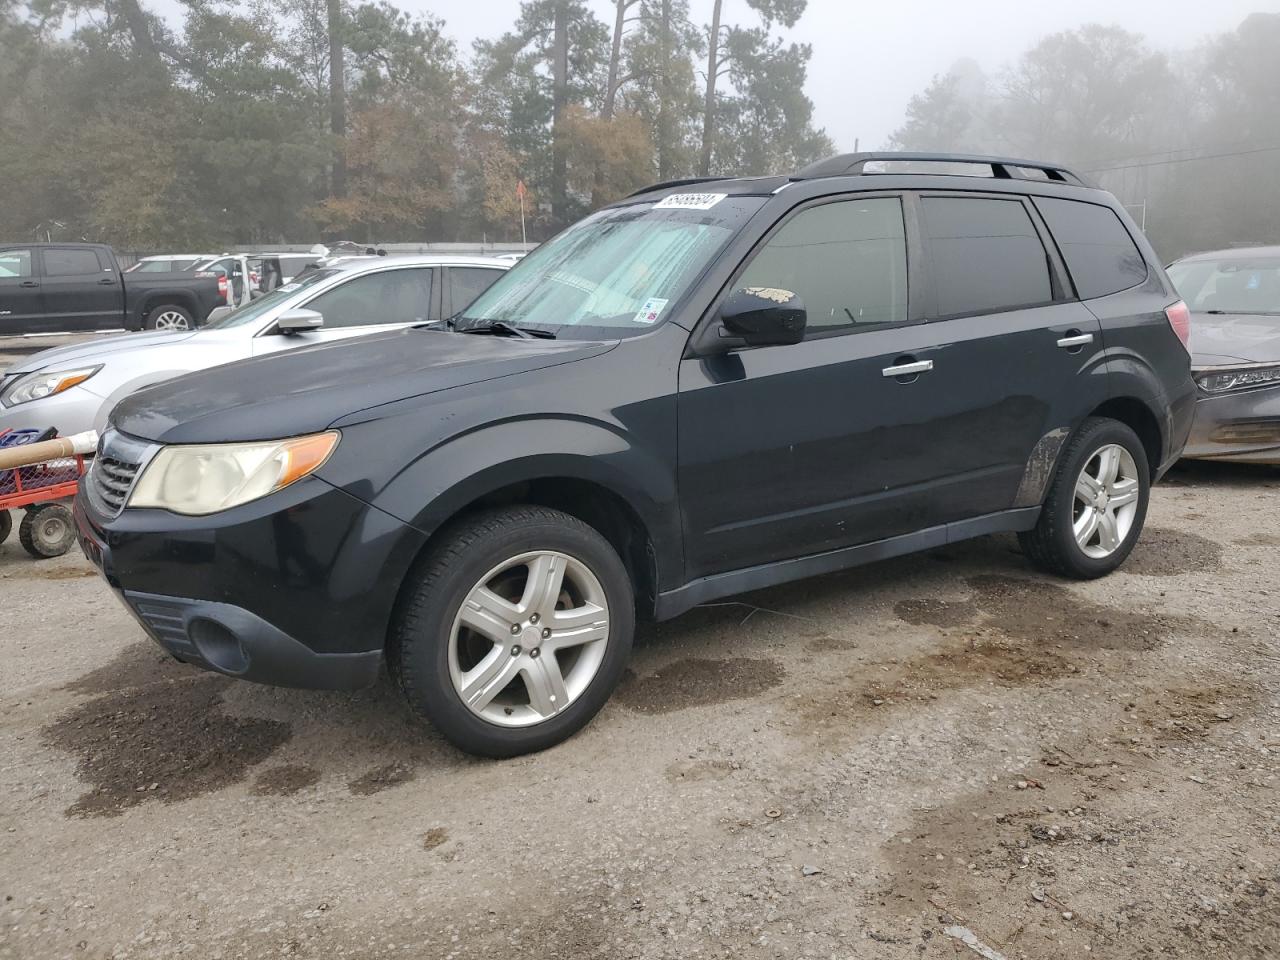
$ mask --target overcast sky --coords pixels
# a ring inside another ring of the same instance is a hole
[[[1001,5],[964,0],[811,0],[804,16],[788,36],[813,45],[807,93],[815,103],[817,122],[826,128],[841,150],[853,150],[856,137],[863,149],[880,148],[901,120],[908,99],[959,57],[970,56],[993,72],[1046,34],[1092,22],[1114,24],[1145,35],[1153,47],[1193,47],[1202,37],[1232,29],[1251,11],[1280,11],[1280,0],[1072,0],[1064,3],[1030,0]],[[393,0],[406,9],[428,11],[443,18],[464,53],[470,54],[471,41],[479,36],[492,37],[504,32],[517,14],[520,0]],[[726,21],[751,17],[745,0],[724,0]],[[690,0],[694,22],[709,23],[712,0]],[[609,0],[588,0],[604,21],[612,25]]]

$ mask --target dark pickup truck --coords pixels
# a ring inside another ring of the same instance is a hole
[[[216,278],[188,272],[123,273],[110,246],[82,243],[0,244],[0,336],[25,333],[111,329],[191,329],[202,324],[221,299]]]

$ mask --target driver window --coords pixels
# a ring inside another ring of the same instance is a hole
[[[324,329],[369,325],[424,322],[429,319],[432,285],[432,268],[388,270],[357,276],[305,303],[306,308],[320,312],[324,318]]]
[[[894,196],[827,203],[801,211],[779,229],[751,262],[735,286],[778,288],[793,292],[802,299],[807,315],[806,338],[907,321],[906,241],[901,201]]]

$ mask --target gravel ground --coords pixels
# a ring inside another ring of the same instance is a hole
[[[665,625],[643,627],[631,673],[596,722],[564,746],[509,762],[482,762],[462,756],[408,717],[385,683],[355,695],[280,690],[227,681],[165,660],[77,555],[36,564],[12,542],[0,548],[0,957],[261,958],[813,958],[1094,957],[1276,958],[1280,937],[1280,533],[1275,522],[1280,473],[1204,465],[1179,469],[1155,494],[1145,536],[1123,572],[1090,584],[1060,582],[1030,572],[1011,538],[991,538],[711,605]]]

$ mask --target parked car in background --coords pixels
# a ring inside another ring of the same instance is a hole
[[[191,270],[197,263],[212,258],[212,254],[169,254],[143,257],[125,269],[124,273],[147,272],[174,272]]]
[[[1192,313],[1193,372],[1199,391],[1194,424],[1184,455],[1188,458],[1223,460],[1280,465],[1280,246],[1220,250],[1186,257],[1170,265],[1167,271]]]
[[[204,321],[218,303],[217,280],[187,272],[122,272],[110,246],[82,243],[0,244],[0,336],[24,333],[99,330],[124,328],[129,330],[191,328]]]
[[[1151,486],[1180,455],[1194,408],[1185,309],[1143,235],[1112,196],[1055,165],[988,158],[846,154],[783,176],[658,185],[596,212],[542,245],[446,325],[396,331],[211,369],[137,393],[117,406],[75,505],[81,544],[151,637],[181,660],[234,677],[293,686],[350,688],[373,683],[384,660],[408,703],[465,751],[501,757],[549,747],[581,728],[604,704],[628,663],[636,615],[664,619],[718,598],[998,531],[1016,532],[1031,563],[1071,578],[1102,577],[1123,563],[1142,531]],[[971,174],[894,173],[894,160],[934,165],[941,159]]]
[[[440,319],[464,308],[507,269],[509,264],[481,258],[409,257],[386,258],[312,271],[203,329],[116,336],[39,352],[0,374],[0,429],[56,427],[63,436],[102,427],[117,402],[137,389],[186,373],[235,360]]]
[[[212,275],[217,279],[222,300],[209,318],[212,323],[228,313],[245,305],[258,297],[287,283],[309,266],[317,264],[319,258],[313,254],[223,254],[197,263],[192,267],[197,273]]]

